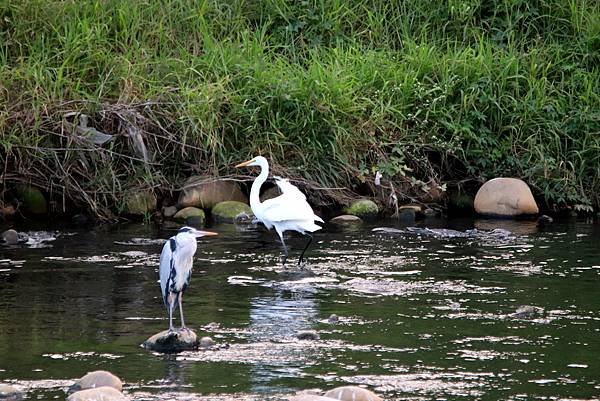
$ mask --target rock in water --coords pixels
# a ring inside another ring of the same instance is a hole
[[[344,224],[361,223],[362,221],[361,217],[346,214],[344,215],[337,216],[328,221],[332,222],[330,223]]]
[[[143,347],[150,350],[165,353],[175,353],[184,351],[197,349],[199,344],[198,338],[195,332],[189,329],[178,330],[170,332],[166,330],[156,334],[151,337],[142,344]]]
[[[379,211],[376,203],[370,200],[366,199],[361,199],[363,200],[359,200],[352,202],[350,206],[345,209],[345,213],[356,216],[363,218],[376,217]]]
[[[5,401],[19,401],[23,399],[23,394],[21,391],[14,387],[10,385],[4,384],[0,384],[0,400]]]
[[[319,340],[320,338],[319,334],[314,330],[302,330],[304,331],[299,331],[296,336],[299,340]]]
[[[320,396],[321,395],[302,393],[304,394],[298,394],[294,396],[289,400],[291,401],[334,401],[334,399],[328,397]]]
[[[512,178],[495,178],[484,183],[477,193],[474,202],[475,211],[480,214],[484,215],[502,217],[514,217],[524,215],[537,215],[539,210],[531,191],[527,184],[520,179]]]
[[[213,217],[216,222],[227,223],[232,223],[236,222],[238,216],[245,215],[250,221],[254,216],[254,215],[249,205],[241,202],[235,201],[225,201],[217,203],[212,209],[211,213]]]
[[[180,194],[178,202],[180,207],[184,207],[193,206],[201,208],[210,209],[220,202],[232,200],[247,203],[248,201],[247,197],[244,195],[236,182],[227,180],[214,181],[206,177],[195,176],[189,178],[186,182],[183,190]]]
[[[67,398],[67,401],[127,401],[127,398],[119,391],[111,387],[105,386],[104,387],[100,387],[89,389],[79,391],[72,394]]]
[[[119,391],[123,390],[122,389],[122,382],[117,376],[107,371],[100,370],[96,371],[89,372],[81,378],[75,381],[75,383],[70,387],[70,392],[74,392],[88,389],[92,388],[107,387],[111,387]]]
[[[14,229],[10,229],[2,233],[2,237],[6,244],[7,245],[13,245],[17,244],[19,240],[17,230],[16,232]]]
[[[517,308],[516,312],[509,315],[510,317],[518,319],[524,319],[528,320],[543,316],[544,308],[535,306],[528,305],[524,305]]]
[[[163,207],[163,213],[164,217],[169,218],[173,217],[177,212],[178,211],[176,207],[174,206]]]
[[[215,345],[215,341],[210,337],[209,336],[205,336],[200,339],[199,345],[203,348],[209,348]]]
[[[187,207],[180,210],[172,217],[176,220],[184,221],[186,224],[199,226],[203,224],[205,220],[205,215],[204,211],[195,207]]]
[[[345,401],[384,401],[378,396],[369,390],[356,386],[342,386],[331,390],[325,393],[324,396],[338,400]]]

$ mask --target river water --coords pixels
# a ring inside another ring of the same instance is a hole
[[[283,400],[299,390],[313,388],[327,389],[346,384],[364,385],[389,400],[529,400],[588,399],[600,396],[600,225],[569,221],[538,228],[533,222],[442,220],[426,222],[429,227],[448,227],[460,230],[506,228],[514,234],[506,238],[437,238],[425,235],[376,233],[373,227],[394,225],[390,220],[350,227],[330,226],[315,235],[307,266],[298,269],[292,262],[285,270],[279,264],[280,249],[275,233],[251,226],[218,225],[210,228],[221,235],[199,241],[192,281],[183,301],[187,324],[201,336],[210,335],[218,344],[212,349],[169,355],[154,354],[139,347],[145,339],[168,326],[157,281],[160,240],[173,235],[176,229],[137,224],[97,226],[86,230],[64,226],[28,227],[31,242],[0,249],[0,382],[10,382],[27,392],[27,399],[63,399],[72,380],[96,368],[109,370],[124,380],[126,393],[134,400]],[[511,316],[522,304],[544,308],[542,312],[528,319]],[[298,330],[317,330],[320,340],[296,340]],[[297,257],[303,241],[292,235],[290,262]],[[333,313],[339,317],[338,323],[327,320]]]

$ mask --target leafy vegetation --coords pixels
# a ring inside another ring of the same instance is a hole
[[[331,0],[249,2],[242,0],[57,1],[32,0],[0,4],[0,161],[4,166],[4,182],[28,181],[51,191],[57,199],[67,196],[103,215],[117,208],[124,191],[143,188],[164,193],[176,189],[184,177],[192,173],[230,174],[232,163],[260,153],[274,160],[276,169],[319,186],[357,188],[363,182],[372,183],[376,170],[399,191],[398,197],[425,199],[431,191],[497,176],[521,176],[548,205],[600,206],[600,3],[594,0],[405,0],[354,2]],[[101,143],[80,122],[85,113],[91,127],[112,137]]]

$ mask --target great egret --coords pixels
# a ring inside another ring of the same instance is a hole
[[[197,248],[196,239],[200,237],[218,235],[215,232],[203,231],[186,226],[179,229],[177,234],[169,239],[163,247],[160,259],[160,285],[163,299],[169,315],[169,332],[174,331],[172,320],[173,311],[177,302],[179,303],[179,307],[182,329],[186,329],[182,307],[182,300],[183,294],[190,282],[193,263],[193,258]]]
[[[268,162],[263,156],[258,156],[250,160],[239,164],[235,168],[247,166],[259,166],[262,170],[253,183],[250,194],[250,205],[255,217],[269,229],[274,227],[280,237],[284,253],[283,264],[285,265],[288,255],[288,251],[284,241],[283,232],[288,231],[295,231],[310,237],[299,258],[298,265],[303,261],[303,256],[313,239],[311,233],[322,228],[314,222],[318,221],[323,223],[322,219],[314,213],[307,201],[305,195],[295,186],[288,181],[279,177],[274,177],[282,195],[261,202],[259,196],[261,186],[267,180],[269,172]]]

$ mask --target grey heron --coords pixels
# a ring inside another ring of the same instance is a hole
[[[197,244],[196,239],[200,237],[218,235],[215,232],[203,231],[190,227],[185,226],[179,229],[177,234],[168,239],[163,247],[160,259],[160,285],[163,299],[169,315],[169,332],[174,331],[172,320],[173,312],[176,303],[178,302],[182,329],[186,329],[182,307],[182,300],[183,294],[190,282],[193,264],[193,258],[197,248]]]
[[[259,196],[261,186],[267,180],[269,172],[268,160],[260,155],[250,160],[239,164],[235,168],[247,166],[261,166],[261,172],[252,184],[250,195],[250,206],[257,219],[269,229],[274,227],[280,238],[284,253],[283,264],[285,265],[288,255],[288,251],[284,241],[283,232],[288,231],[295,231],[310,237],[299,258],[298,265],[302,263],[304,254],[312,241],[311,233],[322,228],[314,222],[317,221],[323,223],[322,219],[314,213],[307,201],[305,195],[295,186],[285,179],[276,176],[276,183],[283,195],[261,202]]]

